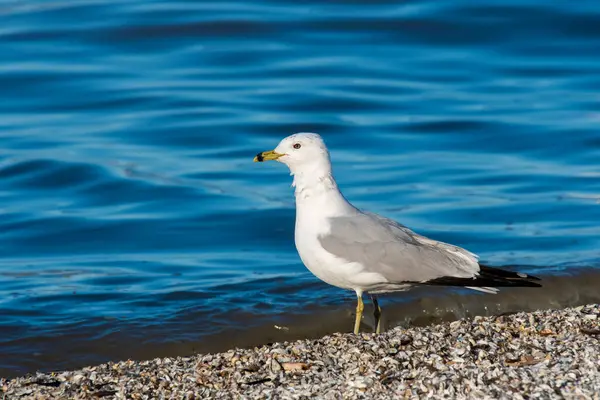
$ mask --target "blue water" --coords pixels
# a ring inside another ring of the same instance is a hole
[[[207,338],[317,309],[352,309],[352,295],[318,282],[301,264],[293,244],[294,208],[290,177],[283,165],[251,163],[256,152],[274,148],[282,137],[298,131],[321,132],[329,146],[338,184],[355,205],[396,219],[423,234],[469,248],[491,265],[519,264],[546,277],[600,267],[600,1],[552,2],[538,0],[470,1],[207,1],[93,0],[63,1],[3,1],[0,15],[0,375],[15,375],[38,369],[56,369],[119,358],[151,356],[154,346],[193,343],[210,348]]]

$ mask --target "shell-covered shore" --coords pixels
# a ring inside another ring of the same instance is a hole
[[[333,334],[317,340],[305,340],[270,344],[249,349],[235,349],[217,354],[202,354],[186,357],[113,362],[72,371],[34,374],[10,380],[0,379],[0,398],[11,399],[238,399],[296,399],[319,398],[329,399],[468,398],[553,398],[600,399],[600,304],[580,307],[491,317],[478,317],[425,327],[395,328],[383,334]]]

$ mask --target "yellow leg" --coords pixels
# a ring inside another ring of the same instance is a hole
[[[363,312],[364,306],[362,299],[362,293],[357,293],[357,299],[356,316],[354,328],[354,334],[358,334]]]
[[[378,303],[377,297],[375,295],[371,295],[374,309],[374,312],[373,310],[375,320],[376,328],[375,333],[379,334],[380,332],[381,334],[381,316],[382,312],[381,308]]]

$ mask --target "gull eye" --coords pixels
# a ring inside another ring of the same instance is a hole
[[[301,148],[301,144],[299,143],[295,143],[293,146],[294,149],[299,149]]]

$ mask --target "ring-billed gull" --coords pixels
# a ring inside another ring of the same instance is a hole
[[[257,154],[253,161],[258,162],[275,160],[288,166],[293,177],[296,201],[295,243],[300,257],[307,268],[317,277],[330,285],[355,291],[357,299],[354,333],[358,333],[364,307],[362,299],[363,292],[371,294],[374,307],[376,333],[380,332],[381,309],[375,295],[379,293],[408,290],[411,286],[422,285],[460,286],[489,293],[497,293],[496,287],[541,287],[534,281],[540,279],[526,274],[488,267],[479,263],[476,255],[460,247],[433,240],[417,234],[399,223],[375,214],[361,211],[348,202],[339,190],[334,178],[328,150],[320,135],[312,133],[297,133],[283,139],[275,149]]]

